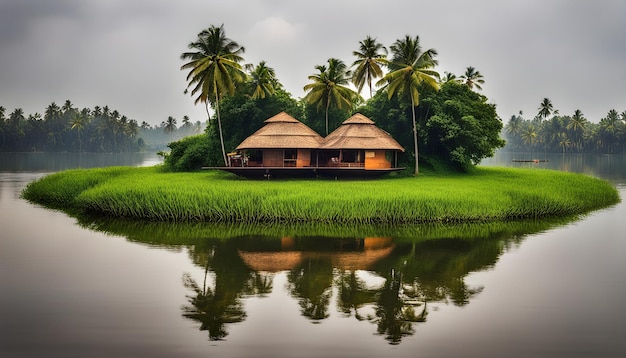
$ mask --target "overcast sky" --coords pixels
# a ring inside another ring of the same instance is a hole
[[[213,25],[224,25],[227,36],[245,47],[245,62],[256,64],[263,59],[273,68],[282,84],[296,98],[304,96],[303,88],[308,76],[317,72],[314,67],[333,57],[341,59],[349,65],[355,60],[351,53],[368,34],[387,46],[406,35],[419,36],[423,49],[433,48],[438,51],[439,73],[446,71],[461,75],[469,65],[484,74],[483,92],[496,107],[504,122],[522,109],[525,119],[534,117],[543,98],[548,97],[561,114],[571,114],[579,108],[589,120],[597,122],[611,109],[626,111],[626,0],[476,0],[385,0],[325,0],[305,1],[283,0],[92,0],[0,0],[0,104],[9,112],[22,107],[26,114],[41,112],[53,101],[61,106],[67,98],[78,108],[106,105],[137,121],[158,124],[171,115],[180,120],[186,114],[194,121],[207,119],[202,105],[193,105],[193,98],[184,94],[186,72],[180,71],[180,56],[201,30]]]

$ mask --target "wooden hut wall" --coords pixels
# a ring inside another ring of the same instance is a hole
[[[310,166],[311,162],[311,150],[309,149],[298,149],[297,152],[296,166],[299,167],[306,167]]]
[[[284,167],[284,154],[283,150],[265,149],[263,152],[263,166],[268,167]]]
[[[385,150],[365,150],[365,169],[377,169],[390,168],[392,167],[391,163],[387,158]]]

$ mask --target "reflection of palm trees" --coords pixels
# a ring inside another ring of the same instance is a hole
[[[302,315],[317,322],[330,316],[329,305],[336,292],[337,309],[346,318],[353,314],[356,319],[375,324],[377,332],[392,344],[399,344],[404,337],[415,333],[416,323],[425,322],[432,304],[453,304],[460,307],[467,304],[484,288],[467,286],[465,278],[469,273],[492,268],[500,256],[507,248],[520,243],[526,235],[570,222],[571,218],[561,220],[463,225],[444,225],[422,226],[404,234],[404,239],[354,239],[306,236],[291,238],[280,235],[284,227],[261,234],[257,233],[258,228],[145,222],[131,222],[91,217],[79,217],[79,224],[92,230],[127,236],[130,241],[170,248],[185,247],[194,263],[205,270],[204,282],[196,281],[187,273],[183,278],[184,287],[191,289],[187,304],[182,307],[182,315],[200,323],[200,329],[209,331],[210,340],[223,339],[227,336],[228,323],[243,322],[246,316],[242,299],[251,296],[264,296],[271,292],[274,272],[286,272],[288,294],[299,301]],[[347,264],[337,257],[353,257],[360,253],[360,265]],[[276,256],[277,253],[299,253],[286,269],[283,261],[288,255]],[[225,227],[231,230],[225,237],[200,239],[218,233],[226,233]],[[268,266],[266,261],[260,259],[264,255],[281,265]],[[370,260],[372,252],[382,251],[385,247],[384,255],[375,254],[376,260]],[[271,313],[281,315],[283,310]],[[409,235],[420,239],[408,239]]]
[[[250,276],[248,281],[246,285],[247,289],[245,293],[249,295],[256,295],[262,297],[264,297],[271,293],[273,288],[273,276],[269,274],[265,274],[258,272],[253,272]]]
[[[204,266],[205,270],[203,283],[201,288],[187,273],[183,277],[183,285],[194,292],[194,295],[188,297],[190,305],[182,306],[183,316],[201,322],[200,330],[208,330],[210,340],[220,340],[227,337],[226,324],[241,322],[247,317],[240,298],[244,293],[258,291],[267,292],[271,291],[271,282],[264,281],[258,273],[259,279],[251,278],[251,273],[245,266],[238,257],[232,241],[213,243],[207,241],[198,242],[190,253],[195,262]],[[214,274],[213,287],[207,284],[207,277],[210,271]],[[247,285],[251,282],[256,282],[257,288],[252,288]]]
[[[312,259],[306,261],[299,267],[293,270],[288,273],[288,278],[291,294],[299,300],[302,315],[313,320],[321,320],[329,317],[328,308],[332,294],[333,272],[333,267],[329,260]]]
[[[399,344],[403,337],[414,334],[414,323],[425,322],[427,313],[425,300],[420,314],[416,314],[415,307],[422,305],[413,296],[409,296],[404,294],[403,273],[391,269],[387,275],[385,284],[379,293],[376,310],[376,317],[369,318],[377,324],[377,332],[392,344]],[[418,294],[418,290],[411,293]]]
[[[338,309],[347,316],[350,316],[353,310],[356,319],[360,321],[364,319],[360,314],[358,310],[362,307],[375,301],[376,294],[376,290],[367,288],[365,282],[357,277],[355,271],[340,271],[337,282],[338,288]]]
[[[229,335],[225,328],[225,324],[241,322],[245,319],[246,314],[239,299],[227,291],[219,290],[217,283],[215,290],[210,289],[206,284],[206,278],[208,271],[208,265],[205,273],[205,278],[202,289],[187,273],[183,277],[183,282],[185,287],[195,291],[195,296],[188,296],[190,304],[189,306],[183,306],[183,316],[197,321],[201,323],[200,330],[208,330],[210,340],[220,340]]]

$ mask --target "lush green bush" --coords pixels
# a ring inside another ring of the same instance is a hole
[[[423,141],[429,152],[438,153],[444,159],[454,164],[465,171],[469,171],[483,159],[493,156],[496,149],[504,146],[505,142],[500,136],[503,125],[496,112],[494,104],[487,103],[487,97],[474,92],[467,86],[453,82],[449,82],[444,84],[438,92],[430,94],[423,99],[422,103],[432,115],[426,121],[425,126],[427,131]]]
[[[178,141],[167,144],[171,151],[166,155],[164,163],[167,169],[174,171],[189,171],[198,170],[205,166],[213,166],[221,161],[223,163],[219,147],[219,143],[215,143],[205,134],[186,137]]]

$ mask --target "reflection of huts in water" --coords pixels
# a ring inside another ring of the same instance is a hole
[[[265,125],[242,142],[236,149],[239,151],[245,151],[247,158],[247,167],[310,167],[312,150],[319,148],[324,139],[318,134],[306,125],[284,112],[278,114],[264,121]]]
[[[397,166],[397,152],[404,152],[404,148],[386,132],[374,125],[374,122],[362,114],[358,113],[343,122],[341,126],[327,136],[320,148],[320,162],[325,163],[330,166],[352,167],[350,166],[363,167],[366,169],[388,169]]]
[[[322,137],[306,125],[284,112],[265,120],[265,125],[247,138],[236,148],[237,152],[230,155],[231,161],[228,167],[216,168],[249,177],[290,176],[314,176],[318,175],[341,176],[366,176],[379,175],[402,169],[397,167],[397,154],[405,150],[387,132],[375,126],[373,121],[361,114],[356,114],[344,121],[342,125],[325,138]]]
[[[356,250],[336,251],[314,251],[298,250],[294,247],[293,240],[289,238],[283,238],[281,242],[281,247],[283,251],[253,251],[239,250],[239,255],[247,266],[256,271],[276,272],[295,269],[299,265],[308,260],[327,259],[333,266],[343,270],[367,270],[374,264],[381,259],[389,255],[394,247],[391,238],[387,238],[372,237],[370,238],[364,238]]]

